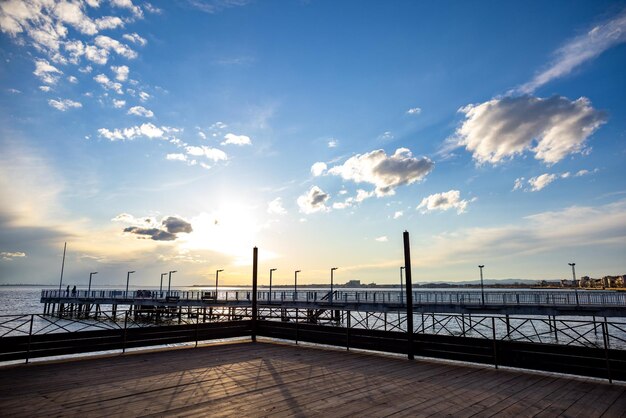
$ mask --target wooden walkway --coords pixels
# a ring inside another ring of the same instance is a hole
[[[466,366],[444,362],[410,361],[397,357],[268,343],[245,342],[187,348],[49,363],[1,367],[0,372],[0,416],[164,416],[313,416],[317,417],[378,416],[529,417],[579,416],[585,418],[626,416],[626,385],[610,385],[599,381],[494,369],[483,366]]]

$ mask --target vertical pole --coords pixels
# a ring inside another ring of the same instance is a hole
[[[609,350],[609,344],[608,323],[606,322],[606,318],[605,316],[605,321],[601,324],[603,335],[604,348],[607,371],[607,376],[609,381],[612,385],[612,378],[610,365]]]
[[[498,369],[497,345],[496,334],[495,321],[495,317],[492,317],[492,327],[493,347],[493,356],[495,368]]]
[[[350,349],[350,337],[351,317],[351,311],[346,311],[347,315],[346,320],[346,348],[348,352]]]
[[[126,349],[127,335],[127,323],[128,317],[129,312],[127,310],[125,313],[124,323],[123,344],[123,352],[124,354]]]
[[[61,296],[62,280],[63,278],[64,266],[66,251],[66,243],[67,245],[66,241],[64,244],[64,248],[62,262],[62,266],[60,278],[59,291],[59,297]]]
[[[408,360],[414,360],[413,337],[413,309],[412,286],[411,261],[410,254],[409,231],[404,231],[403,235],[404,245],[405,274],[406,282],[406,299],[407,331],[408,353]]]
[[[253,251],[253,262],[252,285],[252,341],[256,343],[257,325],[257,317],[258,313],[257,309],[257,284],[258,262],[258,248],[254,246]]]
[[[30,326],[29,331],[29,335],[27,351],[26,361],[25,361],[27,365],[29,362],[30,352],[31,346],[31,342],[33,326],[34,318],[34,314],[31,314]]]

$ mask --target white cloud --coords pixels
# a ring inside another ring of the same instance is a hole
[[[155,115],[152,111],[145,108],[141,106],[133,106],[135,107],[131,107],[126,114],[140,116],[142,117],[151,118]]]
[[[317,162],[312,165],[310,170],[313,176],[317,177],[322,175],[327,169],[327,164],[323,162]]]
[[[142,102],[144,102],[148,100],[151,96],[147,93],[142,91],[139,93],[139,97]]]
[[[374,196],[374,192],[369,192],[362,189],[358,189],[357,191],[357,195],[355,197],[355,201],[360,203],[366,199],[371,197]]]
[[[124,25],[123,20],[116,16],[105,16],[95,20],[95,25],[99,30],[108,29],[114,29],[118,27],[123,27]]]
[[[186,162],[188,159],[187,155],[179,153],[170,153],[172,154],[167,154],[166,157],[167,160],[173,160],[182,161]]]
[[[51,91],[51,87],[49,86],[44,85],[37,87],[42,91],[47,92]]]
[[[129,67],[125,65],[121,65],[123,66],[111,66],[111,70],[115,73],[115,79],[122,82],[127,80],[128,79],[129,71]]]
[[[375,237],[375,241],[380,242],[388,242],[388,237],[386,236],[381,236],[376,238]]]
[[[287,213],[287,212],[283,206],[282,199],[278,197],[268,203],[268,205],[267,212],[270,214],[283,215]]]
[[[113,106],[116,108],[121,108],[125,106],[126,105],[126,101],[124,100],[113,99]]]
[[[79,72],[84,73],[91,73],[93,69],[94,68],[89,65],[87,65],[87,66],[79,68]]]
[[[488,162],[494,164],[528,151],[533,153],[537,159],[549,164],[558,162],[569,154],[580,152],[584,149],[585,141],[596,129],[606,121],[605,114],[592,108],[589,100],[583,97],[573,101],[564,97],[556,96],[546,99],[528,96],[495,98],[480,104],[466,106],[460,110],[465,116],[465,120],[456,132],[455,146],[462,146],[472,153],[474,159],[480,163]]]
[[[545,173],[538,176],[530,178],[528,182],[531,187],[531,191],[540,191],[558,178],[558,176],[554,174]]]
[[[393,219],[397,219],[403,216],[403,211],[396,211],[393,216]]]
[[[105,50],[109,51],[113,51],[118,54],[128,59],[133,59],[137,57],[137,53],[127,46],[112,38],[102,35],[100,35],[95,38],[95,45]]]
[[[98,129],[99,136],[112,140],[125,140],[123,139],[131,140],[140,137],[146,137],[150,139],[161,139],[159,138],[170,139],[166,135],[167,133],[177,131],[173,128],[165,126],[158,127],[151,123],[144,123],[144,124],[121,129],[116,128],[112,130],[105,128]]]
[[[456,190],[450,190],[447,192],[433,194],[423,199],[416,209],[421,210],[422,213],[432,212],[437,210],[444,211],[452,209],[456,209],[458,215],[465,212],[469,203],[476,199],[469,200],[462,200],[460,197],[460,191]]]
[[[580,170],[573,176],[578,177],[579,177],[594,173],[596,173],[600,170],[596,168],[596,169],[591,170],[583,169]]]
[[[330,209],[325,204],[329,197],[330,196],[317,186],[312,186],[309,191],[302,195],[297,198],[297,203],[302,213],[309,214],[317,212],[326,212]]]
[[[98,74],[98,75],[94,77],[94,80],[101,85],[104,89],[108,90],[112,90],[116,92],[118,94],[123,94],[122,87],[121,83],[111,81],[105,74]]]
[[[213,148],[206,146],[186,146],[185,149],[188,154],[194,156],[203,156],[210,160],[215,162],[220,161],[226,161],[228,158],[227,154],[221,150]]]
[[[23,258],[27,255],[23,252],[0,252],[0,258],[3,260],[8,261],[12,261],[17,258]]]
[[[111,0],[111,4],[116,7],[125,8],[131,11],[137,18],[141,18],[143,15],[143,13],[140,7],[133,4],[132,0]]]
[[[34,62],[36,67],[33,73],[35,75],[44,83],[49,84],[54,84],[58,81],[59,75],[63,73],[58,69],[52,65],[46,60],[42,59],[38,59]]]
[[[93,45],[86,45],[84,50],[84,54],[87,59],[97,64],[103,65],[107,63],[109,57],[109,53],[107,49],[97,47]]]
[[[375,192],[377,196],[391,195],[395,193],[395,189],[400,186],[414,183],[424,179],[434,167],[434,163],[426,157],[414,158],[408,148],[398,148],[392,156],[387,156],[384,150],[377,150],[364,154],[358,154],[350,158],[342,164],[331,168],[328,173],[341,176],[344,180],[350,180],[356,183],[369,183],[375,186]]]
[[[145,46],[147,44],[147,40],[136,33],[132,33],[130,34],[125,34],[124,33],[123,38],[133,43],[141,46]]]
[[[74,84],[78,83],[78,79],[74,76],[70,76],[66,79],[68,79],[68,81]]]
[[[13,94],[20,94],[21,92],[20,90],[13,88],[8,88],[7,91]]]
[[[626,10],[624,10],[615,17],[596,26],[587,32],[574,38],[556,51],[555,58],[548,68],[538,74],[529,82],[516,89],[520,92],[527,94],[533,92],[538,88],[554,79],[559,78],[568,74],[574,69],[584,63],[597,57],[608,49],[619,44],[626,42]]]
[[[74,101],[70,99],[62,99],[58,100],[50,99],[48,102],[49,105],[61,111],[65,111],[72,108],[81,108],[82,104],[79,102]]]
[[[523,186],[523,185],[525,178],[523,177],[519,177],[521,178],[517,178],[514,183],[513,189],[512,189],[513,191],[521,189]]]
[[[220,144],[222,145],[226,145],[230,144],[235,145],[251,145],[251,141],[249,137],[245,135],[236,135],[232,133],[229,133],[224,136],[225,140]]]
[[[394,137],[393,133],[390,131],[386,131],[379,135],[378,138],[381,141],[387,142],[385,141],[390,141],[395,138]]]
[[[421,108],[417,107],[415,107],[407,110],[406,113],[410,115],[417,115],[421,113]]]
[[[332,139],[327,142],[328,149],[329,148],[336,148],[338,146],[339,142],[339,141],[335,139]]]

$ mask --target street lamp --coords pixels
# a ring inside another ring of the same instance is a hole
[[[93,275],[97,274],[97,272],[91,272],[89,278],[88,294],[87,296],[89,297],[90,290],[91,286],[92,278]]]
[[[127,276],[126,293],[126,298],[128,294],[129,280],[130,274],[135,273],[135,271],[129,271],[128,273],[127,271]]]
[[[168,289],[167,294],[169,296],[171,285],[171,277],[172,273],[176,273],[178,271],[169,271],[168,285]]]
[[[296,270],[294,274],[294,300],[297,299],[297,276],[300,271],[301,270]]]
[[[485,303],[484,300],[484,293],[483,274],[483,268],[486,266],[482,265],[479,265],[480,272],[481,288],[481,297],[483,307]]]
[[[220,270],[216,270],[216,280],[215,291],[216,295],[215,296],[215,300],[219,299],[218,298],[218,286],[219,272],[223,272],[224,270],[222,269],[218,269]]]
[[[403,303],[403,271],[405,268],[405,266],[401,266],[400,269],[400,303]]]
[[[270,270],[269,295],[269,299],[268,297],[269,302],[271,302],[272,290],[272,272],[278,270],[275,268],[274,268],[270,269]]]
[[[577,307],[579,304],[579,298],[577,290],[578,286],[577,285],[575,271],[575,263],[568,263],[568,265],[572,267],[573,283],[573,284],[575,288],[575,295]]]
[[[163,281],[163,277],[169,273],[161,273],[160,290],[161,294],[162,293]]]
[[[332,305],[333,301],[333,292],[334,294],[333,288],[334,284],[333,275],[334,271],[338,269],[337,267],[333,267],[332,269],[331,267],[331,285],[330,302]]]

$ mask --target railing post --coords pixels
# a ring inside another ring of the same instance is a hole
[[[407,300],[406,306],[407,326],[408,360],[414,360],[414,351],[413,342],[414,338],[413,333],[414,332],[413,325],[413,300],[412,283],[411,264],[410,251],[409,232],[405,230],[403,234],[404,246],[405,276],[406,283],[405,287]]]
[[[30,353],[31,345],[32,334],[34,318],[34,314],[31,314],[31,317],[29,331],[29,336],[27,350],[26,360],[25,361],[27,365],[29,362]]]
[[[493,348],[493,355],[495,368],[498,369],[497,347],[496,333],[495,322],[495,317],[492,316],[492,328]]]
[[[253,342],[256,342],[257,326],[257,314],[258,316],[257,307],[257,283],[258,261],[258,248],[254,246],[253,251],[253,259],[252,290],[252,333],[251,337]]]
[[[129,314],[129,312],[127,309],[125,312],[124,324],[123,337],[123,353],[125,353],[127,340],[127,322]]]
[[[607,376],[609,381],[612,385],[612,379],[610,363],[609,352],[609,340],[608,325],[606,321],[606,316],[605,319],[603,323],[602,324],[603,340],[604,344],[605,358],[607,370]]]

